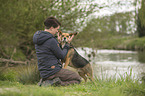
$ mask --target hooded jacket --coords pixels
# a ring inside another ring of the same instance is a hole
[[[40,73],[40,76],[43,78],[47,78],[52,75],[53,75],[57,72],[61,70],[62,66],[61,61],[60,63],[60,59],[64,59],[69,49],[69,45],[66,44],[62,50],[59,46],[58,40],[57,42],[56,38],[50,33],[45,31],[38,31],[34,34],[33,38],[33,42],[35,45],[36,52],[38,63],[38,69]]]

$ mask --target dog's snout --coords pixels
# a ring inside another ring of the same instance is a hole
[[[66,37],[64,37],[64,40],[66,40]]]

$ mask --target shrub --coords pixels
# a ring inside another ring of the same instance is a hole
[[[25,84],[32,84],[38,82],[40,79],[40,77],[37,65],[35,64],[30,64],[28,65],[19,67],[18,73],[18,77],[17,77],[19,82]]]

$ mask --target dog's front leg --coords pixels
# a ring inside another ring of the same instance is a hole
[[[66,58],[65,65],[64,64],[64,69],[66,69],[69,63],[70,58]]]

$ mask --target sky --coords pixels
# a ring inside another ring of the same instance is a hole
[[[137,6],[134,6],[133,4],[134,0],[94,0],[96,1],[92,3],[96,3],[100,5],[100,6],[104,5],[108,5],[110,7],[106,7],[102,9],[101,9],[95,13],[93,13],[97,16],[102,16],[109,15],[113,14],[117,12],[117,13],[120,12],[118,13],[123,12],[127,12],[134,11],[137,9],[135,8],[140,8],[140,6],[137,2]],[[119,3],[119,4],[116,3],[120,2]]]

